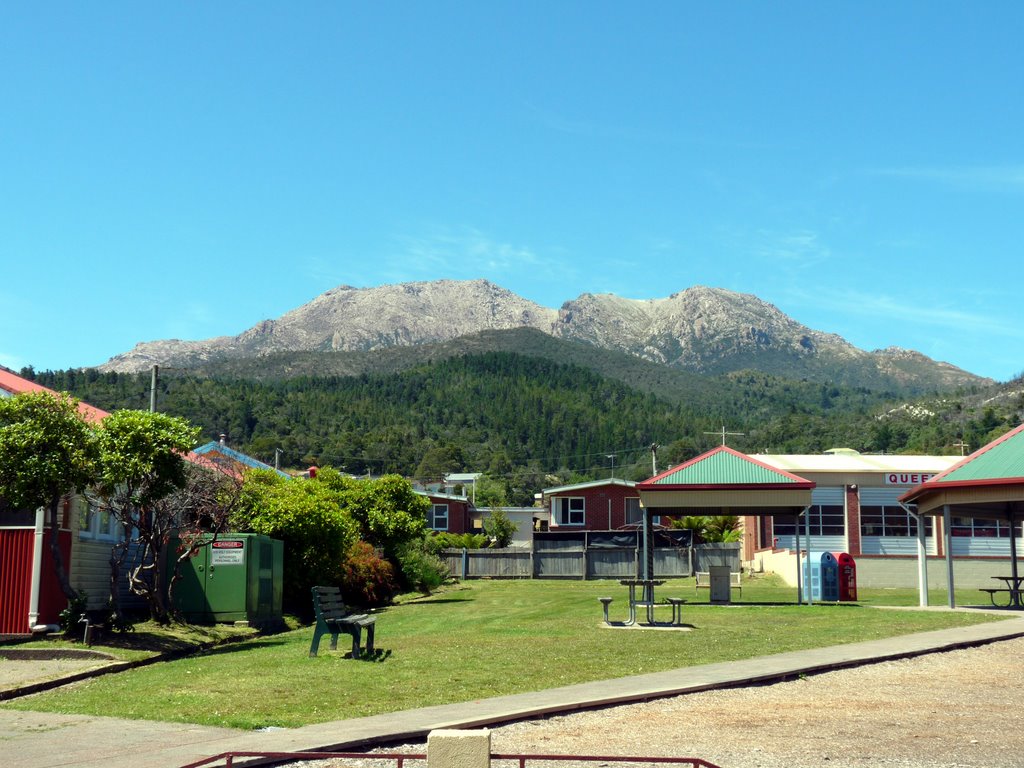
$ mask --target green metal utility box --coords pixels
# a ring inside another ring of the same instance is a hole
[[[283,542],[258,534],[247,533],[218,536],[215,540],[207,540],[196,556],[180,565],[181,578],[175,586],[174,603],[187,621],[195,623],[222,623],[248,621],[254,624],[280,621],[282,617],[283,573]],[[177,551],[178,541],[172,540],[169,552]]]

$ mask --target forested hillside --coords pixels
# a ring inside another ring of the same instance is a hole
[[[614,469],[617,476],[641,479],[651,474],[650,444],[660,444],[659,465],[682,460],[717,445],[720,428],[745,434],[729,437],[729,444],[744,452],[813,453],[840,446],[864,451],[954,453],[960,439],[976,447],[1020,420],[1024,398],[1004,384],[1004,396],[987,404],[980,393],[937,396],[911,407],[895,402],[892,395],[744,372],[709,378],[687,376],[662,383],[663,392],[642,391],[583,367],[515,353],[487,352],[422,363],[396,373],[262,379],[202,376],[192,372],[160,371],[158,409],[190,419],[212,440],[225,433],[231,445],[271,464],[278,448],[281,466],[332,465],[356,474],[390,472],[436,480],[445,471],[485,471],[505,485],[511,503],[527,503],[535,490],[552,481],[606,476]],[[41,384],[71,393],[105,409],[149,407],[150,375],[70,371],[32,374]]]

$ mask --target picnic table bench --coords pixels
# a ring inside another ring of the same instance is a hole
[[[705,572],[695,571],[695,591],[702,588],[706,588],[710,589],[710,572]],[[736,590],[742,595],[741,572],[730,572],[730,588]]]
[[[1000,607],[1009,607],[1022,608],[1022,603],[1021,594],[1022,590],[1021,586],[1024,581],[1024,576],[1016,575],[1018,576],[992,576],[993,579],[1003,581],[1007,586],[1000,588],[981,588],[978,590],[987,593],[993,606]],[[1006,594],[1006,604],[1001,604],[996,602],[996,595]]]
[[[321,636],[330,632],[331,638],[330,650],[337,650],[338,633],[343,632],[352,636],[352,659],[358,659],[361,654],[360,646],[363,627],[367,629],[365,652],[372,653],[374,649],[374,626],[376,617],[366,614],[351,613],[343,602],[340,588],[328,586],[314,586],[312,589],[313,603],[316,616],[316,624],[309,654],[310,657],[316,657]]]

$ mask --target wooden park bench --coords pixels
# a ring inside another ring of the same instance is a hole
[[[697,571],[695,574],[695,591],[702,588],[710,589],[710,573]],[[737,591],[742,595],[741,572],[732,572],[730,575],[730,588]]]
[[[360,658],[361,635],[364,627],[367,631],[365,652],[373,654],[374,646],[374,626],[376,617],[366,614],[351,613],[345,605],[339,587],[315,586],[311,589],[316,617],[316,624],[309,655],[316,657],[321,636],[329,632],[331,636],[331,650],[337,650],[338,633],[343,632],[352,636],[352,659]]]

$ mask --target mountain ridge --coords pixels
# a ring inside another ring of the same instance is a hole
[[[819,381],[834,381],[850,385],[918,391],[939,390],[992,382],[944,362],[932,360],[919,352],[892,347],[869,352],[856,347],[838,335],[808,328],[755,295],[698,285],[662,298],[638,300],[610,294],[584,293],[555,310],[541,306],[485,279],[428,281],[359,288],[339,285],[275,319],[266,319],[239,334],[196,341],[167,340],[141,343],[97,367],[100,371],[139,372],[157,364],[185,368],[214,366],[228,361],[290,353],[331,352],[372,352],[395,348],[447,343],[472,334],[529,328],[563,340],[628,354],[651,362],[704,375],[714,375],[747,369]]]

